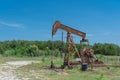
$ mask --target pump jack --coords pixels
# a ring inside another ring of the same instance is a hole
[[[89,56],[93,56],[94,52],[94,50],[92,49],[87,49],[85,48],[80,51],[77,50],[79,49],[77,49],[72,37],[71,34],[74,34],[78,36],[82,37],[82,40],[80,40],[80,45],[82,45],[82,43],[87,42],[88,46],[89,44],[88,38],[87,40],[86,37],[86,33],[83,32],[72,28],[68,26],[62,24],[58,21],[56,21],[53,26],[52,29],[52,37],[55,35],[58,29],[61,29],[67,32],[67,38],[66,42],[67,48],[67,53],[66,53],[64,58],[64,62],[62,66],[63,66],[63,68],[66,66],[68,66],[68,68],[72,68],[72,65],[76,65],[86,63],[91,65],[92,68],[92,64],[93,62],[92,57]],[[73,59],[75,52],[77,54],[77,58],[82,59],[78,61],[73,63],[74,62],[70,62],[70,58],[72,57]]]

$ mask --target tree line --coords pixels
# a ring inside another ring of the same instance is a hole
[[[29,56],[33,57],[40,56],[56,56],[56,57],[61,55],[61,52],[65,52],[66,50],[66,43],[59,41],[60,40],[54,41],[49,41],[51,40],[45,41],[36,41],[20,40],[13,40],[9,41],[9,40],[7,41],[0,41],[0,55],[7,56],[21,56],[19,57],[25,56]],[[110,55],[120,55],[120,48],[119,46],[115,44],[101,43],[95,43],[94,45],[90,45],[90,46],[84,44],[81,46],[80,44],[76,44],[76,46],[78,49],[79,50],[83,48],[84,47],[90,48],[94,49],[95,53],[95,54]]]

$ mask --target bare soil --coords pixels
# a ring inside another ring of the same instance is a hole
[[[3,64],[0,65],[0,80],[30,80],[30,78],[25,78],[23,77],[19,78],[18,75],[22,74],[17,72],[16,73],[16,69],[23,66],[33,63],[38,63],[38,61],[13,61],[11,62],[7,62]]]

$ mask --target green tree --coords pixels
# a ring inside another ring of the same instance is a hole
[[[35,45],[30,45],[27,50],[28,57],[29,56],[33,56],[31,57],[39,56],[39,50],[37,46]]]

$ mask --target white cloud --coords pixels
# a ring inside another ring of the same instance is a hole
[[[0,24],[3,25],[11,27],[20,28],[23,26],[21,24],[9,23],[2,21],[0,21]]]
[[[90,37],[95,36],[92,34],[85,34]]]
[[[101,35],[108,36],[112,34],[113,33],[109,32],[105,32]]]
[[[104,32],[102,33],[96,33],[95,35],[93,34],[86,34],[87,37],[92,37],[95,36],[93,37],[98,36],[109,36],[114,34],[111,32]]]

